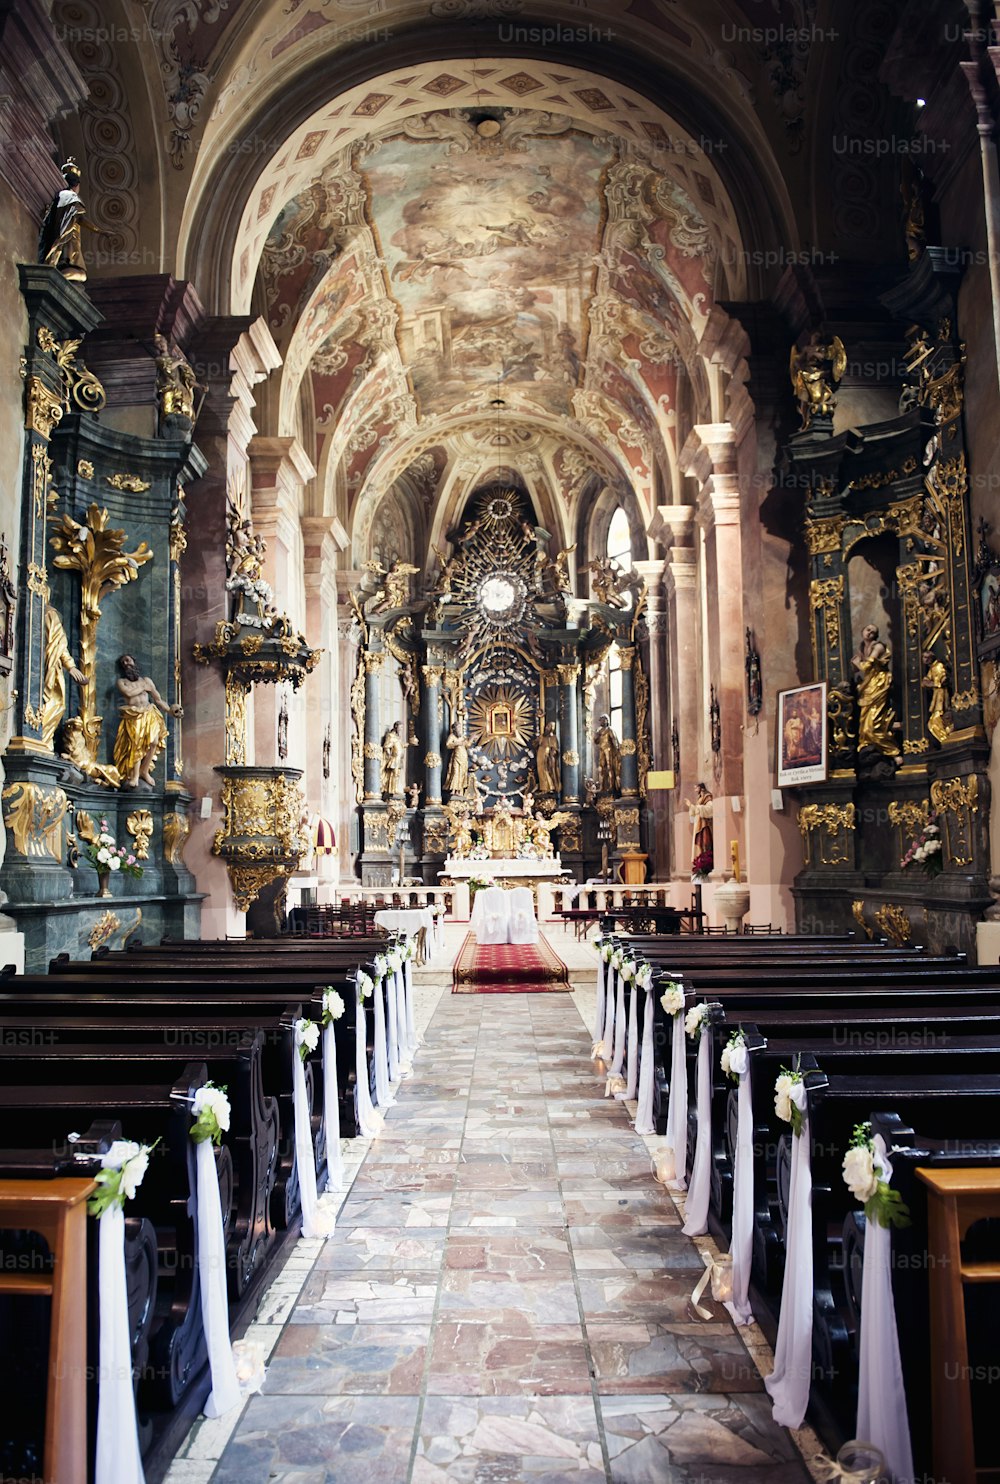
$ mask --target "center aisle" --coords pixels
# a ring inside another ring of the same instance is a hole
[[[787,1432],[773,1424],[761,1380],[725,1312],[712,1304],[718,1322],[699,1323],[687,1300],[704,1265],[693,1243],[682,1235],[673,1202],[651,1177],[649,1156],[619,1103],[606,1099],[590,1059],[590,1038],[571,1001],[553,996],[445,996],[434,1013],[410,1080],[403,1084],[271,1355],[264,1392],[251,1398],[212,1476],[213,1484],[516,1484],[524,1479],[539,1484],[664,1484],[668,1481],[799,1484],[810,1479]]]

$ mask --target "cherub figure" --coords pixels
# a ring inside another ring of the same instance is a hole
[[[790,355],[789,374],[798,401],[802,425],[800,431],[807,431],[815,417],[831,418],[836,405],[835,391],[841,380],[847,363],[846,352],[842,341],[835,335],[825,341],[818,332],[814,332],[801,350],[793,345]]]

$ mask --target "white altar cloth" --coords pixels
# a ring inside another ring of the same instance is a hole
[[[490,877],[498,881],[515,878],[559,877],[565,872],[558,856],[539,859],[511,858],[498,858],[478,859],[449,857],[444,861],[443,873],[455,880],[467,880],[471,877]]]

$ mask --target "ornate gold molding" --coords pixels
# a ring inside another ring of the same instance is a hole
[[[377,673],[382,669],[386,655],[380,651],[363,651],[363,662],[367,673]]]
[[[575,685],[581,673],[581,665],[577,662],[565,664],[559,664],[556,668],[560,685],[567,687]]]
[[[48,856],[58,862],[62,860],[61,835],[63,821],[69,808],[69,799],[61,787],[47,788],[29,781],[18,780],[4,788],[1,796],[4,824],[13,837],[15,847],[20,854],[33,860]]]
[[[153,828],[153,819],[150,811],[145,809],[132,811],[126,818],[126,828],[135,841],[135,855],[138,860],[147,860],[149,855],[149,844]]]
[[[814,519],[806,517],[804,525],[805,537],[809,552],[812,556],[840,551],[846,519],[843,515]]]
[[[113,911],[106,910],[92,928],[88,936],[88,943],[93,951],[107,944],[110,940],[121,927],[121,921]]]
[[[431,769],[442,767],[442,758],[440,754],[436,752],[430,751],[425,754],[424,761],[425,767]]]
[[[620,669],[623,671],[631,671],[636,653],[634,646],[619,646]]]
[[[873,930],[867,923],[864,916],[865,903],[862,898],[852,901],[852,914],[855,920],[863,930],[868,940],[872,940],[874,936]]]
[[[904,908],[898,904],[886,903],[875,912],[874,921],[883,934],[897,946],[901,947],[910,939],[912,931],[908,915]]]
[[[39,348],[45,352],[53,355],[61,373],[63,386],[63,402],[68,412],[74,404],[81,411],[98,413],[106,404],[106,392],[98,377],[88,369],[82,359],[77,359],[76,352],[82,342],[82,336],[59,342],[48,326],[38,326],[36,337]]]
[[[363,752],[365,759],[370,760],[381,760],[382,754],[382,748],[378,743],[369,741],[364,743]]]
[[[622,738],[620,745],[620,752],[622,756],[634,756],[637,752],[637,746],[635,740],[630,738]]]
[[[444,666],[424,665],[422,668],[422,673],[425,686],[429,688],[440,686],[444,672]]]
[[[578,751],[574,749],[567,749],[562,752],[562,762],[568,766],[578,766],[580,761],[580,756]]]
[[[958,777],[947,780],[935,780],[931,785],[930,795],[932,807],[944,817],[945,863],[963,866],[973,864],[972,815],[978,813],[979,796],[978,775],[971,774],[965,779]]]
[[[28,384],[25,426],[27,430],[35,432],[47,442],[50,438],[54,425],[60,421],[63,415],[62,401],[38,377],[31,377]]]
[[[190,834],[190,824],[186,816],[177,812],[172,812],[164,815],[163,826],[164,856],[168,863],[175,866],[183,864],[183,852]]]
[[[136,475],[124,473],[116,473],[106,476],[106,483],[111,487],[117,490],[133,493],[142,493],[151,488],[151,483]]]
[[[92,480],[94,476],[94,464],[89,460],[81,458],[77,464],[77,474],[81,479]]]
[[[805,860],[808,865],[811,861],[813,831],[821,831],[819,838],[819,865],[845,865],[850,863],[849,834],[855,830],[856,812],[853,802],[843,805],[828,803],[804,805],[800,808],[797,819],[798,827],[804,843]]]
[[[898,826],[912,837],[918,835],[928,824],[930,816],[930,805],[927,800],[919,801],[890,801],[888,808],[888,816],[891,823]]]
[[[828,650],[839,650],[841,643],[841,630],[840,607],[844,593],[844,578],[843,573],[833,577],[812,580],[809,588],[810,608],[814,613],[823,609],[826,644]]]
[[[246,763],[247,733],[247,699],[249,687],[227,671],[225,685],[225,764],[238,766]]]

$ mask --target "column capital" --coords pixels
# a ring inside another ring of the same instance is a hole
[[[667,547],[679,547],[692,545],[694,541],[696,510],[694,505],[675,504],[658,506],[650,526],[649,533],[652,538]]]

